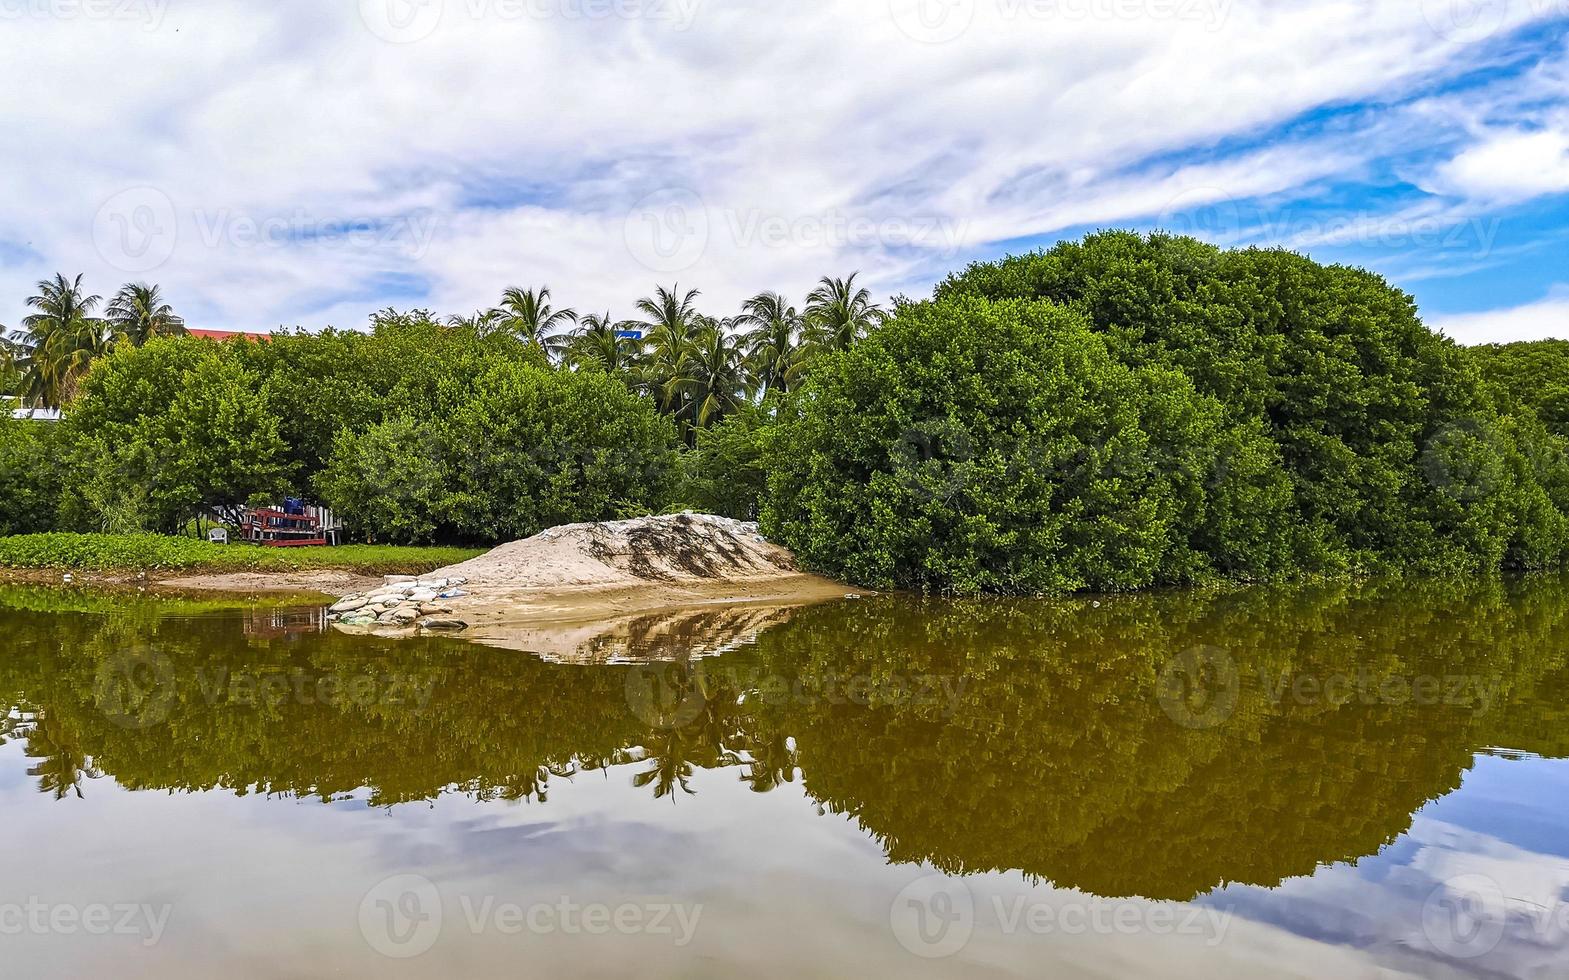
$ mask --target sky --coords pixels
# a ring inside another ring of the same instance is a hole
[[[459,314],[495,304],[505,286],[549,286],[558,305],[623,317],[657,285],[699,288],[704,311],[722,316],[762,289],[802,298],[819,277],[857,272],[876,297],[923,296],[952,269],[1106,228],[1175,230],[1226,245],[1277,245],[1375,270],[1415,296],[1427,324],[1466,344],[1569,334],[1569,0],[399,0],[0,0],[0,324],[18,325],[37,280],[63,272],[103,295],[130,281],[156,282],[191,326],[221,329],[364,328],[372,311],[390,306]]]

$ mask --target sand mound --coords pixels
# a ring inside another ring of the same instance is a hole
[[[382,635],[416,635],[424,630],[454,633],[481,643],[578,661],[699,655],[728,647],[799,607],[845,596],[845,586],[798,570],[791,552],[764,539],[755,524],[715,516],[686,513],[615,522],[560,526],[418,578],[394,576],[373,591],[344,597],[331,611],[338,629]]]
[[[798,570],[791,552],[764,539],[756,524],[715,516],[684,513],[614,522],[565,525],[547,530],[531,538],[504,544],[477,558],[434,572],[432,577],[464,578],[473,592],[489,585],[517,589],[696,583],[715,580],[741,581],[797,574]]]

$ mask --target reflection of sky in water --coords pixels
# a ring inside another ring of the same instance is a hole
[[[18,745],[0,748],[0,799],[11,843],[0,860],[5,901],[171,903],[170,925],[156,947],[118,937],[7,937],[7,960],[20,976],[78,976],[106,970],[121,976],[437,975],[459,970],[475,976],[622,975],[708,975],[797,976],[818,971],[934,976],[973,971],[1012,975],[1372,976],[1382,969],[1417,975],[1553,975],[1569,948],[1561,928],[1534,933],[1514,917],[1497,949],[1473,958],[1437,957],[1423,931],[1423,907],[1439,880],[1482,873],[1495,879],[1517,914],[1521,903],[1554,901],[1569,878],[1569,861],[1529,845],[1562,845],[1569,827],[1569,762],[1480,757],[1461,789],[1418,812],[1410,832],[1357,865],[1335,864],[1269,889],[1234,884],[1197,902],[1222,917],[1192,934],[1038,935],[1002,925],[1013,902],[1083,908],[1094,896],[1024,881],[1017,873],[963,878],[975,901],[974,936],[955,958],[929,961],[910,956],[888,934],[889,899],[929,869],[887,863],[880,848],[844,817],[819,814],[797,787],[755,794],[723,769],[694,775],[695,796],[657,800],[630,787],[631,766],[576,776],[545,804],[478,803],[458,795],[388,809],[209,793],[126,792],[107,778],[87,782],[82,801],[55,802],[32,787]],[[466,920],[486,897],[505,903],[555,903],[563,894],[581,902],[665,899],[704,905],[692,944],[683,950],[655,937],[472,934]],[[383,878],[412,870],[437,882],[445,909],[442,939],[418,961],[388,960],[369,950],[356,925],[361,896]],[[1115,904],[1143,909],[1184,906],[1131,900]]]
[[[1509,759],[1481,754],[1459,790],[1428,805],[1414,815],[1411,830],[1377,854],[1351,864],[1333,864],[1310,876],[1290,879],[1274,890],[1238,885],[1221,889],[1202,900],[1312,939],[1364,949],[1375,961],[1421,974],[1441,969],[1481,975],[1562,976],[1569,963],[1569,760]]]

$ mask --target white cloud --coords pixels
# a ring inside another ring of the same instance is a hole
[[[0,119],[13,135],[0,166],[0,257],[24,247],[37,257],[0,268],[0,322],[15,323],[32,280],[59,270],[84,271],[99,291],[140,276],[160,282],[193,321],[215,326],[354,325],[386,302],[464,311],[492,302],[505,284],[551,284],[557,297],[579,308],[624,311],[657,281],[699,285],[718,308],[760,288],[803,290],[819,275],[860,269],[877,292],[915,291],[992,243],[1080,224],[1129,223],[1211,190],[1224,199],[1286,192],[1361,166],[1408,134],[1372,117],[1355,133],[1282,139],[1263,149],[1211,152],[1320,106],[1401,94],[1465,64],[1476,25],[1433,24],[1427,4],[1292,0],[1273,3],[954,0],[944,8],[964,23],[910,20],[887,0],[847,0],[808,7],[747,0],[372,0],[355,3],[126,0],[146,21],[31,14],[0,23]],[[638,261],[648,243],[626,240],[630,227],[701,235],[687,269]],[[103,240],[155,236],[168,258],[142,274]],[[103,203],[139,186],[166,194],[172,210],[99,213]],[[696,194],[698,211],[639,213],[645,195],[674,187]],[[1526,2],[1489,27],[1497,36],[1542,7]],[[427,226],[430,233],[377,235],[359,228]],[[66,10],[39,0],[15,10]]]
[[[1466,196],[1497,203],[1512,203],[1543,195],[1569,191],[1569,131],[1548,129],[1537,131],[1512,130],[1488,134],[1484,139],[1462,151],[1438,170],[1439,185]]]
[[[1539,301],[1512,307],[1429,319],[1429,325],[1459,343],[1468,345],[1542,339],[1569,339],[1569,290],[1563,290]]]

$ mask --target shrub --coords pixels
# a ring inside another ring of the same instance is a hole
[[[1120,364],[1080,315],[1049,303],[987,300],[962,294],[942,301],[902,306],[893,320],[852,349],[823,360],[766,442],[769,483],[764,526],[816,569],[876,588],[900,587],[932,592],[1025,594],[1088,588],[1123,589],[1202,578],[1220,564],[1237,573],[1283,562],[1292,549],[1290,523],[1281,518],[1290,496],[1256,430],[1228,425],[1220,404],[1202,396],[1179,370]],[[1223,556],[1202,551],[1208,538],[1227,537]]]
[[[452,414],[450,429],[458,454],[455,511],[465,536],[486,541],[525,537],[557,524],[622,518],[658,511],[668,499],[675,475],[675,428],[648,400],[633,394],[620,379],[593,372],[572,373],[504,363],[478,379],[475,397]]]
[[[473,382],[497,361],[545,366],[539,349],[503,332],[481,336],[470,330],[449,328],[424,311],[398,312],[385,309],[372,317],[370,333],[330,330],[313,334],[275,334],[264,343],[235,342],[236,355],[261,381],[269,405],[279,417],[291,484],[298,493],[310,492],[313,479],[323,470],[340,433],[360,432],[382,422],[401,417],[432,417],[449,412],[472,396]]]
[[[1484,377],[1494,388],[1494,396],[1512,412],[1522,408],[1532,411],[1555,436],[1569,437],[1569,340],[1541,340],[1537,341],[1486,345],[1469,348],[1467,352],[1481,370]]]
[[[55,528],[60,517],[64,479],[59,457],[59,427],[52,423],[13,419],[8,412],[0,413],[0,535],[40,532]]]
[[[416,545],[461,537],[451,507],[452,454],[435,424],[406,417],[399,417],[372,425],[360,432],[339,432],[327,465],[315,482],[325,501],[359,531],[373,539]]]
[[[325,500],[363,531],[387,541],[459,540],[492,542],[528,536],[556,524],[610,519],[657,511],[668,498],[675,470],[675,435],[671,423],[617,379],[593,372],[571,373],[503,361],[473,381],[473,394],[439,419],[398,418],[339,438],[320,484]]]
[[[1182,370],[1202,393],[1219,399],[1230,419],[1258,427],[1290,479],[1295,502],[1289,522],[1300,529],[1311,564],[1323,570],[1384,568],[1449,572],[1493,568],[1512,554],[1556,563],[1562,555],[1509,545],[1523,535],[1541,543],[1553,537],[1552,520],[1507,480],[1510,429],[1466,352],[1422,325],[1411,297],[1365,270],[1322,265],[1286,250],[1222,250],[1187,238],[1108,231],[1037,253],[972,266],[939,286],[937,297],[1050,300],[1082,312],[1119,361],[1134,367],[1165,366]]]
[[[70,487],[97,527],[110,531],[177,530],[203,507],[235,507],[258,495],[276,495],[283,487],[285,448],[278,434],[279,421],[260,392],[259,379],[244,368],[232,347],[215,345],[193,337],[154,339],[141,348],[124,348],[94,362],[61,426],[72,463]]]
[[[477,551],[457,548],[421,549],[355,545],[332,547],[278,549],[244,544],[218,545],[194,538],[148,534],[55,533],[0,537],[0,567],[32,569],[76,569],[94,571],[161,570],[199,569],[208,571],[289,570],[321,568],[347,569],[368,574],[421,574],[475,557]]]
[[[758,519],[767,486],[767,475],[763,457],[764,444],[774,422],[776,405],[770,403],[762,405],[747,405],[710,427],[697,431],[695,448],[682,454],[680,486],[675,495],[682,505],[700,511],[749,521]]]

